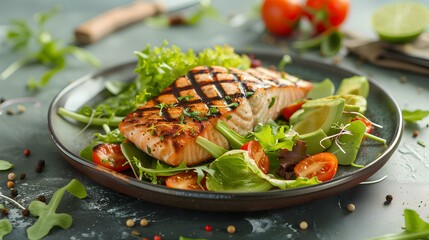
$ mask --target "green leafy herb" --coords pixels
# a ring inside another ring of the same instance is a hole
[[[372,240],[398,240],[427,239],[429,235],[429,223],[425,222],[418,214],[416,211],[409,209],[405,209],[404,212],[405,225],[405,229],[402,233],[385,235],[380,237],[372,238]]]
[[[69,214],[63,213],[58,214],[55,212],[63,196],[66,191],[76,197],[81,199],[86,197],[87,193],[85,187],[77,180],[73,179],[71,182],[64,187],[57,190],[52,197],[48,205],[40,201],[32,201],[29,207],[31,214],[39,217],[36,223],[27,229],[27,234],[29,239],[40,239],[46,236],[53,227],[58,226],[64,229],[68,229],[72,223],[72,218]]]
[[[67,56],[72,55],[81,61],[96,67],[100,65],[99,61],[90,53],[84,49],[74,46],[64,46],[60,40],[54,39],[50,33],[45,28],[45,23],[59,12],[59,8],[54,8],[49,11],[37,13],[35,16],[35,20],[37,23],[37,30],[32,30],[29,26],[29,24],[21,20],[12,21],[11,25],[6,34],[6,38],[11,44],[13,50],[19,50],[28,47],[32,41],[39,48],[34,51],[30,51],[26,56],[10,65],[0,73],[0,80],[5,80],[17,70],[21,67],[32,62],[39,63],[51,69],[42,74],[39,80],[35,80],[34,78],[30,78],[27,86],[32,89],[43,87],[47,84],[53,76],[66,67],[67,63]]]
[[[184,100],[188,101],[193,98],[195,97],[191,95],[185,95],[183,96],[178,97],[176,98],[180,101]]]
[[[421,120],[429,116],[429,111],[421,110],[416,110],[412,111],[408,110],[402,110],[403,119],[408,122],[413,123]]]
[[[162,116],[163,109],[166,108],[173,107],[177,105],[174,103],[169,104],[161,103],[160,103],[154,106],[161,109],[159,111],[159,116]]]
[[[259,125],[255,128],[255,132],[251,133],[255,139],[259,141],[265,152],[269,152],[276,151],[282,149],[286,149],[291,150],[295,143],[294,138],[297,137],[296,134],[288,134],[289,129],[285,125],[281,126],[272,125],[269,124]]]
[[[0,160],[0,170],[8,170],[12,168],[13,166],[14,165],[9,162],[5,160]]]
[[[216,125],[215,128],[228,140],[230,144],[233,149],[239,149],[247,142],[251,140],[245,137],[240,135],[228,127],[223,121],[219,120]]]
[[[183,113],[184,115],[194,119],[198,121],[200,121],[207,120],[207,118],[202,116],[201,116],[199,111],[190,111],[189,108],[185,108],[183,111]]]
[[[193,25],[199,23],[203,18],[204,17],[208,17],[216,20],[221,22],[225,22],[226,20],[219,12],[216,8],[213,7],[212,2],[211,0],[200,0],[200,5],[199,3],[200,8],[194,13],[189,17],[185,19],[185,23],[189,25]]]
[[[269,105],[268,108],[269,109],[274,105],[276,98],[277,97],[272,97]]]
[[[423,147],[426,147],[426,144],[422,141],[420,140],[416,142],[418,143],[418,144]]]
[[[13,228],[9,220],[7,219],[1,219],[0,222],[0,240],[2,240],[4,236],[5,236],[11,232]]]
[[[315,37],[309,39],[297,41],[292,44],[293,47],[300,50],[304,50],[316,48],[320,48],[320,51],[323,56],[331,56],[337,54],[341,48],[342,43],[343,35],[342,33],[336,30],[328,30],[320,34]]]

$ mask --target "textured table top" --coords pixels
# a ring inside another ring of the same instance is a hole
[[[391,233],[401,232],[404,224],[403,213],[405,208],[416,210],[424,220],[428,220],[429,189],[426,185],[429,181],[429,165],[428,148],[417,144],[418,140],[429,144],[428,118],[416,124],[406,124],[400,145],[386,165],[370,179],[374,180],[387,176],[385,180],[373,185],[360,185],[336,195],[294,207],[267,211],[240,213],[226,213],[208,212],[169,207],[141,201],[112,191],[97,184],[71,167],[55,148],[48,131],[47,116],[49,105],[58,92],[74,80],[95,70],[70,58],[68,67],[53,78],[47,87],[41,91],[31,92],[25,88],[29,76],[40,76],[46,69],[40,65],[25,66],[8,79],[0,82],[0,97],[7,99],[22,97],[35,97],[42,102],[40,109],[27,105],[24,113],[11,116],[6,114],[0,115],[0,159],[9,161],[16,165],[11,171],[19,175],[26,172],[26,179],[16,181],[18,195],[15,199],[25,205],[41,195],[45,195],[48,200],[57,189],[66,185],[72,178],[81,181],[88,190],[88,198],[80,200],[69,195],[64,197],[57,211],[69,213],[73,218],[73,225],[67,230],[54,228],[45,239],[137,239],[130,234],[133,229],[141,233],[141,237],[152,239],[154,235],[160,235],[164,239],[177,239],[181,236],[193,238],[226,239],[365,239]],[[286,38],[274,44],[266,41],[267,36],[260,22],[233,28],[206,18],[201,23],[191,27],[180,27],[164,29],[154,28],[142,22],[121,30],[97,43],[85,47],[100,59],[104,68],[135,60],[134,51],[143,49],[148,43],[156,46],[161,45],[164,39],[184,49],[200,49],[218,44],[228,44],[240,50],[274,51],[287,48],[289,43]],[[12,18],[31,20],[34,13],[48,10],[54,5],[61,5],[61,12],[46,26],[52,33],[66,42],[71,41],[74,27],[95,15],[124,3],[118,0],[68,1],[54,1],[50,0],[32,1],[17,0],[13,1],[0,0],[0,26],[6,26]],[[429,110],[429,82],[427,76],[378,67],[361,62],[353,56],[346,56],[337,64],[370,76],[382,85],[395,99],[401,108]],[[352,0],[350,16],[343,28],[375,39],[370,24],[370,15],[378,6],[389,1]],[[26,229],[34,222],[35,218],[23,218],[18,209],[4,202],[11,210],[8,217],[14,228],[6,239],[26,239]],[[225,15],[244,12],[258,1],[230,1],[218,0],[213,3]],[[0,50],[0,70],[21,56],[3,47]],[[149,220],[149,226],[129,228],[124,223],[129,218],[138,219],[145,218]],[[9,195],[7,172],[0,172],[0,191],[5,195]],[[308,58],[327,63],[333,63],[332,58],[322,58],[316,51],[302,54]],[[47,164],[41,174],[34,171],[37,161],[44,159]],[[300,230],[298,224],[305,220],[309,225],[308,230]],[[352,214],[345,209],[350,202],[357,207]],[[229,224],[236,227],[235,234],[228,234],[226,228]],[[384,204],[386,194],[394,196],[390,205]],[[24,156],[23,149],[31,150],[30,156]],[[416,129],[421,134],[416,138],[411,135]],[[210,225],[213,231],[205,231],[205,225]]]

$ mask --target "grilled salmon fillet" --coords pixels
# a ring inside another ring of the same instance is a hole
[[[196,143],[196,137],[201,136],[224,148],[229,148],[229,143],[215,128],[217,121],[222,120],[233,130],[242,135],[248,134],[259,123],[264,123],[279,116],[281,109],[295,101],[304,98],[308,91],[312,89],[312,84],[291,75],[284,74],[261,67],[249,69],[244,71],[233,68],[199,66],[194,68],[184,76],[180,77],[170,86],[162,91],[160,95],[154,98],[133,112],[127,115],[119,125],[120,132],[139,148],[150,155],[170,165],[176,166],[184,162],[189,166],[200,163],[212,158],[210,154]]]

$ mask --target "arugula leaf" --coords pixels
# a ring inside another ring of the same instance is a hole
[[[0,240],[2,240],[5,235],[9,234],[12,230],[13,228],[9,220],[7,219],[1,219],[0,222]]]
[[[413,123],[421,120],[429,116],[429,111],[419,110],[409,111],[411,110],[402,110],[403,119],[408,122]]]
[[[14,165],[9,162],[5,160],[0,160],[0,170],[8,170],[12,168],[13,166]]]
[[[422,219],[420,217],[416,211],[409,209],[405,209],[404,211],[405,227],[405,231],[397,234],[393,234],[385,235],[380,237],[372,238],[372,240],[404,240],[423,239],[427,239],[429,235],[429,224]]]
[[[65,192],[66,191],[78,198],[82,199],[86,197],[87,193],[85,187],[77,180],[73,179],[71,182],[64,187],[57,190],[54,194],[51,200],[48,205],[40,201],[32,201],[29,206],[29,210],[33,216],[37,216],[39,217],[36,223],[27,229],[27,235],[29,239],[40,239],[46,236],[53,227],[58,226],[64,229],[68,229],[72,223],[72,218],[69,214],[63,213],[57,214],[55,212]]]

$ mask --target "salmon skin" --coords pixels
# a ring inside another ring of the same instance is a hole
[[[120,132],[140,149],[150,155],[170,165],[175,166],[185,162],[187,166],[198,164],[212,158],[208,152],[196,143],[196,139],[199,135],[226,149],[230,148],[228,141],[215,129],[216,123],[220,120],[224,121],[231,129],[242,135],[248,134],[259,123],[264,123],[279,116],[281,109],[290,104],[303,98],[312,89],[312,84],[294,76],[260,67],[246,70],[240,70],[233,68],[198,66],[189,71],[185,76],[180,77],[170,86],[163,90],[161,94],[126,116],[119,125]]]

